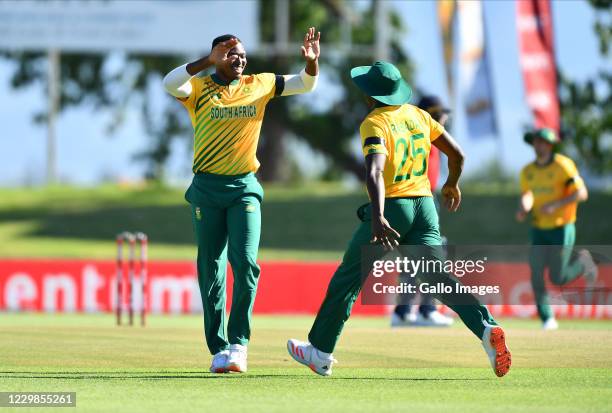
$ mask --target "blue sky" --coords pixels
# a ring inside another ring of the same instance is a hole
[[[532,120],[524,102],[523,85],[518,62],[518,37],[515,26],[515,1],[486,1],[484,6],[497,114],[501,132],[499,139],[474,142],[467,138],[460,110],[455,116],[453,132],[468,154],[467,173],[473,172],[492,159],[500,159],[509,171],[515,172],[532,157],[529,147],[521,143],[522,128]],[[59,175],[63,181],[78,184],[92,184],[102,179],[137,179],[142,173],[143,165],[132,161],[132,155],[146,147],[147,139],[140,128],[137,112],[130,112],[123,128],[110,138],[103,133],[109,114],[95,112],[86,107],[62,113],[57,125]],[[3,160],[0,164],[0,186],[13,186],[28,183],[39,183],[44,179],[45,163],[45,128],[31,123],[32,114],[44,108],[45,102],[44,91],[41,84],[16,92],[11,90],[8,82],[12,67],[6,61],[0,61],[0,120],[3,130],[0,139],[0,151]],[[586,1],[554,1],[553,8],[557,61],[563,71],[573,78],[583,79],[610,65],[600,57],[592,27],[595,16]],[[422,89],[439,95],[448,101],[443,65],[439,31],[436,18],[435,2],[396,0],[391,3],[405,21],[408,31],[404,39],[404,46],[416,64],[416,85]],[[170,164],[170,175],[180,182],[189,178],[190,153],[185,143],[177,143]],[[318,88],[317,98],[325,98],[325,88]]]

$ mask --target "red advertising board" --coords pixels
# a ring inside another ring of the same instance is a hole
[[[88,312],[109,312],[113,310],[116,296],[115,261],[65,260],[0,260],[0,311]],[[325,294],[328,283],[337,265],[333,262],[308,263],[302,262],[262,262],[262,270],[254,312],[260,314],[315,314]],[[153,313],[198,313],[202,311],[194,263],[187,261],[153,261],[148,264],[149,274],[147,310]],[[589,318],[612,318],[612,293],[607,292],[596,300],[600,305],[558,305],[555,309],[559,317]],[[504,272],[512,275],[504,282],[510,286],[509,291],[523,302],[531,302],[531,291],[528,265],[513,263],[497,263]],[[488,303],[494,315],[529,317],[536,315],[534,305],[513,305]],[[358,298],[352,314],[369,315],[383,315],[388,313],[392,307],[383,305],[363,305]],[[141,299],[140,288],[134,288],[135,308],[140,308]],[[231,271],[228,271],[228,297],[231,297]],[[612,266],[605,266],[599,270],[606,274],[612,273]]]

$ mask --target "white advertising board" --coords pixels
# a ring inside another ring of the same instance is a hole
[[[20,1],[6,0],[0,2],[0,50],[42,50],[54,48],[65,51],[88,52],[100,52],[114,50],[159,54],[193,53],[198,54],[209,50],[212,39],[218,35],[229,33],[237,35],[247,48],[256,49],[259,43],[258,28],[258,2],[254,0],[233,0],[229,1],[207,0],[194,1],[130,0],[78,0]]]

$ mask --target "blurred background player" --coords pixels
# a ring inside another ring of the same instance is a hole
[[[404,294],[400,294],[400,302],[395,308],[391,317],[391,327],[397,327],[408,326],[412,325],[417,326],[426,326],[445,327],[453,324],[453,318],[446,316],[439,312],[433,302],[433,297],[429,294],[420,293],[420,299],[421,301],[416,314],[412,313],[411,304],[416,295]],[[422,109],[428,112],[434,120],[445,128],[449,118],[450,110],[442,104],[442,101],[436,96],[423,96],[419,101],[417,106]],[[440,154],[438,149],[432,144],[428,159],[427,174],[437,211],[440,208],[435,193],[439,177],[440,169]],[[446,239],[442,236],[443,243],[446,244]]]
[[[533,246],[530,255],[531,280],[538,312],[545,330],[554,330],[559,327],[549,304],[549,298],[545,288],[544,271],[548,268],[550,280],[556,285],[563,285],[572,281],[583,274],[590,283],[594,282],[597,276],[597,268],[588,250],[584,249],[579,250],[576,257],[572,260],[572,248],[576,235],[575,224],[577,212],[577,204],[587,200],[588,194],[587,189],[573,161],[568,157],[554,152],[559,141],[555,132],[551,129],[544,128],[527,133],[524,137],[525,142],[533,146],[536,159],[524,167],[520,174],[521,195],[516,218],[519,222],[523,222],[530,211],[532,216],[530,235],[530,241]],[[541,247],[550,245],[560,246],[559,248]]]
[[[438,224],[439,220],[426,173],[428,156],[432,143],[447,155],[449,172],[442,191],[445,207],[452,212],[457,210],[461,202],[461,194],[458,183],[462,171],[464,158],[462,150],[448,132],[425,111],[408,104],[412,91],[394,64],[378,60],[371,66],[362,66],[351,69],[352,80],[366,96],[370,112],[359,127],[366,167],[366,186],[371,203],[363,215],[362,221],[354,233],[340,264],[329,283],[328,289],[308,336],[308,342],[291,339],[287,341],[287,349],[294,360],[309,367],[315,374],[331,376],[334,359],[332,354],[361,289],[363,281],[361,271],[362,247],[372,244],[380,244],[388,250],[400,245],[422,245],[438,259],[441,242]],[[501,378],[510,370],[511,356],[505,342],[505,334],[486,307],[469,293],[436,294],[438,299],[458,313],[464,323],[481,341],[495,374]],[[457,282],[447,273],[425,274],[432,284],[441,283],[455,291]]]
[[[204,324],[206,343],[213,357],[210,371],[218,374],[229,371],[247,372],[247,347],[251,331],[251,317],[260,271],[257,260],[261,228],[260,204],[263,199],[263,190],[255,175],[260,165],[255,155],[266,105],[273,97],[299,94],[314,90],[317,81],[320,34],[312,26],[305,35],[301,49],[307,67],[296,75],[277,75],[270,73],[243,75],[247,60],[245,48],[235,35],[224,35],[213,39],[211,54],[200,59],[172,70],[164,79],[165,89],[183,103],[189,113],[194,131],[193,181],[185,195],[192,208],[192,220],[198,245],[197,272],[204,313]],[[232,305],[225,335],[226,269],[228,256],[234,277]],[[210,76],[194,77],[197,73],[212,67],[216,70]]]

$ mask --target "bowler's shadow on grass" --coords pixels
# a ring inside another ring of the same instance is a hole
[[[193,380],[210,379],[238,379],[242,380],[247,379],[258,379],[315,378],[313,374],[288,375],[282,374],[217,374],[202,372],[143,372],[135,374],[134,372],[54,372],[6,371],[0,373],[0,379],[46,379],[69,380],[126,380],[130,379],[147,380],[160,380],[183,379]],[[331,377],[331,380],[391,381],[486,381],[491,379],[483,378],[460,378],[408,377],[404,378],[400,377]]]

